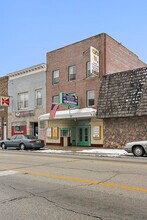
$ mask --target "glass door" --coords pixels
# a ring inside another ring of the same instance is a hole
[[[78,130],[78,145],[81,146],[90,146],[91,143],[90,138],[90,127],[79,127]]]

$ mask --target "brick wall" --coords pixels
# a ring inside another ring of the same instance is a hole
[[[98,95],[99,91],[101,77],[106,73],[110,73],[125,70],[142,66],[146,66],[143,62],[139,60],[137,56],[115,40],[106,34],[100,34],[95,36],[81,41],[47,53],[47,112],[49,112],[51,107],[52,101],[52,96],[59,95],[60,92],[73,93],[78,94],[80,107],[82,108],[86,107],[86,91],[94,89],[95,91],[95,108],[97,108]],[[86,62],[90,60],[90,55],[89,50],[91,45],[92,46],[99,50],[100,54],[100,77],[86,78]],[[72,65],[76,65],[76,80],[68,83],[68,67]],[[52,85],[52,71],[59,69],[60,73],[59,85]],[[60,106],[60,110],[64,109]]]
[[[50,110],[51,105],[52,101],[52,96],[57,95],[61,92],[72,93],[76,93],[79,97],[79,103],[81,108],[87,107],[86,106],[86,91],[89,90],[95,89],[95,106],[96,108],[97,104],[99,85],[99,77],[90,78],[86,78],[86,62],[89,61],[89,54],[90,56],[89,50],[90,46],[96,47],[100,52],[100,76],[104,74],[104,68],[103,70],[104,62],[104,35],[102,34],[79,42],[51,52],[47,53],[47,112],[51,111]],[[76,65],[76,80],[71,82],[68,81],[68,67],[72,65]],[[52,85],[52,71],[59,69],[60,73],[60,76],[59,85]],[[62,109],[62,107],[59,108]]]
[[[0,139],[6,138],[7,137],[8,131],[8,107],[6,106],[0,106],[0,124],[1,122],[0,127]],[[1,77],[0,80],[0,96],[3,96],[8,97],[8,78],[6,75],[5,77]],[[4,126],[4,122],[6,123]],[[5,132],[6,130],[6,133]],[[6,134],[6,137],[5,136]]]
[[[0,96],[4,96],[8,97],[8,77],[1,77],[0,80]],[[3,107],[4,109],[4,111],[0,111],[0,117],[4,117],[7,118],[8,111],[8,107]]]
[[[106,73],[111,73],[123,71],[127,70],[136,69],[134,68],[144,67],[146,64],[139,59],[137,55],[132,52],[114,39],[108,35],[106,35],[106,69]]]
[[[134,117],[116,118],[104,119],[104,128],[103,133],[104,131],[103,137],[104,135],[104,142],[103,144],[104,148],[123,148],[126,142],[130,142],[138,140],[147,140],[147,116],[136,116],[138,117]]]

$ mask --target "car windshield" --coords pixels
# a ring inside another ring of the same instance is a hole
[[[25,135],[26,139],[36,139],[36,137],[32,135]]]

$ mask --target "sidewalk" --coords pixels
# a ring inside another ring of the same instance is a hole
[[[89,147],[72,146],[65,147],[59,146],[48,146],[50,145],[46,146],[45,147],[44,149],[39,151],[40,152],[47,153],[51,153],[49,154],[54,153],[71,153],[78,154],[76,153],[85,154],[90,154],[102,156],[124,156],[131,155],[133,154],[128,154],[125,150],[121,149],[107,149],[103,148]]]

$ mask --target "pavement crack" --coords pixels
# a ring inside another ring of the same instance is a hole
[[[4,200],[0,202],[0,204],[3,204],[12,202],[21,200],[35,197],[31,195],[29,196],[22,196],[9,199]]]
[[[52,204],[56,207],[66,211],[72,212],[76,214],[84,215],[84,216],[96,218],[100,220],[104,220],[102,218],[96,215],[94,215],[86,213],[76,211],[72,209],[66,208],[57,204],[57,203],[51,200],[50,200],[44,196],[40,196],[42,195],[38,196],[39,197],[43,198],[44,199]]]
[[[119,175],[119,173],[117,173],[108,178],[104,181],[100,182],[103,183],[105,183],[109,181],[110,180],[111,180],[115,177]]]

